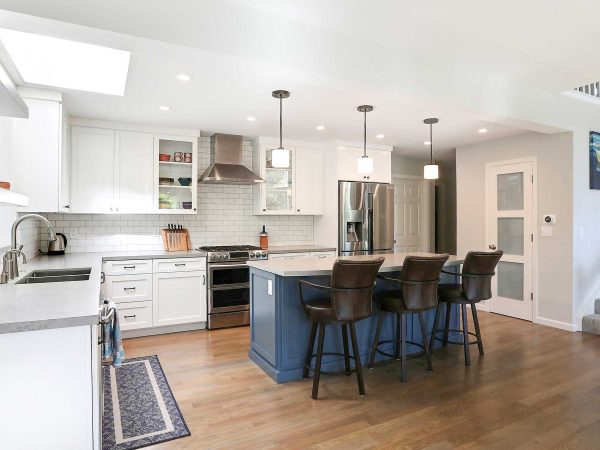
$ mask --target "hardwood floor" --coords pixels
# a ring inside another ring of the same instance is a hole
[[[400,384],[400,365],[396,360],[365,371],[366,397],[362,399],[358,396],[355,376],[322,376],[318,402],[310,399],[312,379],[277,385],[247,358],[249,328],[190,332],[125,340],[126,355],[130,357],[157,354],[192,435],[152,447],[156,449],[247,448],[340,448],[436,449],[585,449],[600,448],[600,337],[567,332],[481,311],[480,316],[486,356],[479,358],[476,346],[471,346],[472,367],[465,369],[462,346],[451,346],[434,354],[434,373],[426,373],[424,357],[409,361],[408,383]]]

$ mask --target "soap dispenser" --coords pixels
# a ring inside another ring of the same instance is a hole
[[[268,249],[269,245],[269,242],[268,233],[266,232],[265,225],[263,225],[262,231],[259,235],[259,244],[260,248],[264,250]]]

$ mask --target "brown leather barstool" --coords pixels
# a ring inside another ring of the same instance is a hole
[[[464,351],[465,365],[470,367],[470,356],[469,345],[477,344],[480,356],[484,356],[484,351],[476,307],[476,303],[492,298],[491,280],[495,273],[495,269],[503,254],[502,250],[493,252],[469,252],[465,258],[461,274],[443,271],[442,272],[451,275],[460,276],[463,282],[452,284],[448,283],[440,284],[439,289],[439,303],[436,313],[430,346],[430,353],[433,353],[435,340],[441,340],[446,348],[448,344],[463,345]],[[462,326],[461,330],[449,328],[452,304],[461,305]],[[438,325],[442,303],[446,303],[446,313],[443,339],[437,337]],[[476,333],[468,332],[467,304],[470,305]],[[462,333],[463,337],[462,342],[449,341],[448,336],[450,331]],[[470,342],[469,335],[477,337],[476,341]]]
[[[343,355],[339,353],[323,352],[325,328],[328,324],[341,324],[344,353],[345,371],[338,373],[351,375],[350,359],[354,360],[360,395],[364,397],[365,391],[361,363],[355,328],[355,323],[370,316],[372,312],[372,299],[376,276],[385,258],[380,257],[366,260],[336,260],[334,264],[331,277],[330,286],[319,285],[303,280],[298,281],[300,296],[307,318],[312,322],[312,326],[305,363],[303,378],[307,378],[310,370],[314,371],[312,398],[316,400],[318,396],[319,381],[321,373],[335,374],[331,372],[321,372],[322,355]],[[309,300],[304,299],[303,286],[326,291],[328,296]],[[353,356],[349,356],[347,333],[349,327],[353,351]],[[318,327],[319,335],[317,353],[312,354]],[[311,360],[316,355],[315,368],[311,367]]]
[[[399,290],[386,290],[377,294],[376,299],[380,309],[374,341],[369,364],[369,368],[373,369],[376,352],[392,358],[401,359],[401,382],[405,382],[407,377],[406,372],[406,344],[408,343],[422,348],[427,360],[428,370],[432,372],[432,367],[423,312],[434,308],[438,305],[437,292],[441,271],[449,256],[448,254],[430,257],[414,256],[407,256],[404,261],[400,279],[392,278],[379,275],[379,278],[398,283]],[[406,314],[417,313],[419,320],[423,343],[418,343],[406,340]],[[396,340],[379,341],[383,320],[385,313],[396,313]],[[378,349],[381,344],[394,342],[394,356]]]

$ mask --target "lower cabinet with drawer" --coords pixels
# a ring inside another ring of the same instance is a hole
[[[138,275],[120,275],[114,276],[106,275],[105,280],[105,293],[106,297],[116,303],[140,301],[152,301],[152,274],[140,274]]]
[[[296,253],[277,253],[269,254],[268,258],[271,259],[298,259],[309,258],[310,254],[305,252],[298,252]]]
[[[122,331],[141,329],[148,328],[153,326],[153,316],[152,301],[145,301],[141,302],[119,303],[117,309],[117,313],[119,317],[120,326]]]
[[[310,258],[316,258],[321,259],[329,257],[333,257],[337,255],[335,251],[322,251],[320,252],[310,252]]]

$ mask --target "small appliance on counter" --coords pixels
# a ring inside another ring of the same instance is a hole
[[[64,255],[67,245],[67,238],[64,234],[60,233],[56,233],[56,239],[48,242],[48,247],[47,252],[40,251],[41,253],[53,256],[56,255]]]

